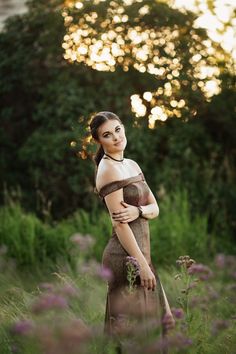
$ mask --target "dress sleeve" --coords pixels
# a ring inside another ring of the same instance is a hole
[[[138,175],[128,178],[121,180],[111,181],[113,182],[108,183],[102,187],[98,193],[100,197],[100,198],[104,199],[105,196],[119,189],[123,188],[129,184],[135,182],[142,180],[144,180],[144,178],[143,173],[139,173]]]
[[[100,189],[99,195],[103,200],[105,196],[111,193],[124,187],[129,184],[129,182],[124,180],[120,180],[122,181],[114,181],[109,183],[105,185]]]

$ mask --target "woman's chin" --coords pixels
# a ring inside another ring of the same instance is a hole
[[[126,142],[121,142],[119,145],[115,146],[118,151],[124,151],[124,150],[126,146]]]
[[[124,146],[120,147],[117,147],[116,152],[119,151],[120,152],[124,151]]]
[[[116,152],[120,152],[124,151],[126,146],[126,142],[123,142],[117,145],[113,145],[113,151]]]

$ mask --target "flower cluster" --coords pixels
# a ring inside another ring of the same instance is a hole
[[[183,267],[188,268],[194,263],[196,263],[195,260],[192,259],[188,256],[190,255],[183,255],[185,256],[181,256],[177,259],[179,260],[176,260],[176,264],[177,264],[181,266],[185,266]]]
[[[132,292],[134,288],[134,284],[136,279],[139,274],[140,276],[140,267],[138,262],[136,258],[131,256],[127,256],[126,259],[127,275],[127,279],[129,283],[129,292]]]
[[[159,339],[150,345],[148,349],[148,353],[161,353],[165,352],[166,353],[173,349],[175,353],[177,349],[179,353],[183,348],[184,351],[188,348],[192,346],[193,342],[192,338],[186,337],[183,333],[179,332],[175,332],[177,333],[173,333],[173,335],[166,336],[163,338]]]
[[[37,300],[33,303],[32,307],[32,311],[35,313],[39,313],[52,309],[63,309],[68,308],[68,304],[66,299],[62,296],[57,294],[49,293],[43,293],[45,294],[41,294]]]
[[[209,267],[200,263],[196,264],[192,264],[188,269],[188,274],[197,274],[198,278],[202,280],[208,280],[211,276],[212,278],[213,273]]]
[[[184,318],[184,312],[182,308],[178,308],[172,307],[171,310],[172,313],[176,319],[180,319]]]
[[[123,265],[127,272],[128,285],[116,301],[116,312],[118,316],[114,325],[114,333],[118,338],[125,339],[122,344],[128,353],[134,352],[138,354],[149,353],[158,353],[170,351],[179,352],[194,351],[199,338],[202,338],[202,333],[198,334],[203,322],[207,330],[207,340],[212,338],[216,342],[215,346],[222,341],[222,331],[225,338],[233,337],[235,318],[233,310],[227,315],[224,310],[222,314],[217,310],[220,302],[223,310],[229,306],[233,309],[235,302],[235,288],[234,277],[236,266],[236,257],[219,253],[215,258],[215,266],[223,282],[216,278],[217,272],[214,267],[214,278],[208,280],[213,274],[208,266],[196,262],[188,256],[180,256],[177,262],[181,267],[180,274],[174,277],[178,282],[180,295],[176,299],[180,307],[172,307],[163,314],[162,318],[149,316],[143,322],[143,306],[138,306],[139,292],[134,290],[138,284],[135,280],[140,274],[140,266],[137,259],[131,256],[125,257]],[[18,318],[16,322],[11,325],[9,333],[12,337],[11,352],[20,352],[20,345],[26,346],[26,352],[32,343],[42,349],[43,354],[63,354],[68,353],[73,354],[82,353],[87,354],[91,352],[91,339],[99,342],[102,346],[100,325],[88,325],[73,312],[81,309],[85,304],[84,300],[90,300],[89,295],[91,289],[97,289],[93,286],[98,282],[88,282],[88,279],[97,278],[109,281],[115,277],[111,269],[99,263],[94,258],[80,263],[79,274],[81,284],[89,285],[87,293],[83,294],[85,287],[77,288],[75,281],[58,273],[53,273],[64,282],[43,282],[38,285],[39,293],[30,304],[29,311],[29,317],[24,314],[23,318]],[[149,301],[147,309],[149,314],[156,314],[156,302]],[[227,352],[233,352],[231,342],[225,340],[224,345],[228,345]],[[148,341],[143,340],[144,331],[150,336]],[[164,335],[161,339],[156,335],[164,329]],[[70,306],[70,298],[75,299]],[[94,300],[93,291],[92,300]]]
[[[113,279],[113,273],[111,269],[104,265],[101,265],[97,270],[97,274],[100,278],[109,282],[109,281]]]
[[[74,244],[78,245],[81,250],[83,251],[87,251],[91,248],[90,247],[94,245],[95,241],[93,237],[89,234],[81,235],[83,234],[78,233],[71,235],[70,239]]]
[[[218,253],[215,257],[214,261],[217,268],[222,269],[226,267],[228,267],[232,269],[235,269],[236,265],[236,257],[233,255],[228,255],[220,253]]]
[[[230,322],[231,321],[222,319],[218,319],[216,320],[212,323],[211,330],[213,336],[217,335],[217,334],[223,330],[228,328],[230,326]]]
[[[11,328],[11,333],[14,334],[24,335],[32,332],[33,328],[34,328],[34,324],[32,320],[30,319],[21,319],[14,323],[14,324]]]

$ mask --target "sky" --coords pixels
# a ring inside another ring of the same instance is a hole
[[[5,19],[10,16],[18,14],[21,14],[27,11],[27,9],[25,5],[25,0],[0,0],[0,31],[2,30],[4,23]]]
[[[196,27],[201,27],[206,29],[210,38],[215,41],[222,44],[221,45],[226,51],[231,53],[236,61],[236,19],[233,15],[236,10],[236,0],[219,0],[209,1],[212,3],[213,11],[214,12],[210,11],[207,5],[208,0],[174,0],[170,2],[172,2],[174,7],[181,9],[187,9],[200,14],[196,22]]]

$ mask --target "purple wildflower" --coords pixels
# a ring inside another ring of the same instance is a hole
[[[127,256],[126,259],[126,265],[127,267],[131,267],[136,271],[136,275],[139,275],[140,271],[140,267],[138,262],[136,258],[132,256]]]
[[[193,344],[193,340],[185,336],[180,332],[178,332],[170,336],[169,336],[162,338],[158,340],[148,348],[148,353],[156,353],[163,350],[168,349],[170,348],[179,349],[185,348]]]
[[[73,234],[70,238],[71,241],[79,246],[82,251],[87,251],[95,242],[94,238],[91,235],[87,234],[83,235],[79,233]]]
[[[28,319],[22,319],[24,320],[20,320],[13,325],[11,329],[11,332],[14,334],[24,335],[27,334],[32,331],[32,330],[34,326],[33,321],[32,321]]]
[[[35,313],[40,313],[48,310],[57,308],[58,309],[64,309],[68,307],[68,305],[67,301],[63,296],[57,295],[50,293],[44,293],[39,297],[33,305],[32,307],[32,311]]]
[[[221,331],[228,328],[229,326],[229,322],[228,320],[218,319],[219,320],[215,320],[212,324],[211,331],[212,331],[212,335],[216,335]]]
[[[101,264],[94,259],[90,259],[89,261],[85,261],[81,264],[78,265],[78,272],[93,276],[100,276],[101,266]]]
[[[228,269],[235,270],[236,268],[236,257],[233,255],[226,255],[222,253],[220,253],[216,255],[214,261],[216,266],[221,269],[225,268],[227,271]]]
[[[138,262],[136,258],[131,256],[127,256],[126,258],[126,262],[125,264],[127,268],[127,278],[129,285],[129,293],[133,292],[133,288],[136,287],[135,282],[136,278],[140,275],[140,267]]]
[[[78,345],[82,343],[80,342],[87,341],[91,336],[91,330],[81,319],[77,318],[76,319],[72,319],[67,325],[62,327],[60,333],[61,340],[60,341],[60,345],[62,345],[63,349],[63,353],[69,352],[72,346],[73,349],[73,347],[78,349]]]
[[[111,269],[106,266],[102,265],[98,270],[97,275],[103,279],[108,281],[113,279],[113,273]]]
[[[207,266],[200,263],[194,263],[196,264],[192,264],[188,269],[188,274],[197,274],[199,279],[204,280],[206,280],[210,278],[213,274],[210,268]]]
[[[165,330],[168,331],[171,329],[173,329],[175,326],[175,321],[172,315],[168,313],[165,313],[165,314],[162,319],[162,323],[164,327]]]
[[[175,307],[171,308],[171,311],[176,319],[182,319],[184,316],[184,312],[182,308],[173,308]]]
[[[210,299],[215,300],[213,299],[218,299],[220,296],[218,292],[211,286],[208,284],[206,284],[206,288],[208,291],[208,292]]]
[[[63,295],[67,295],[73,297],[77,296],[78,294],[78,289],[76,289],[73,285],[69,284],[65,284],[64,286],[59,289],[59,292],[63,294]]]

